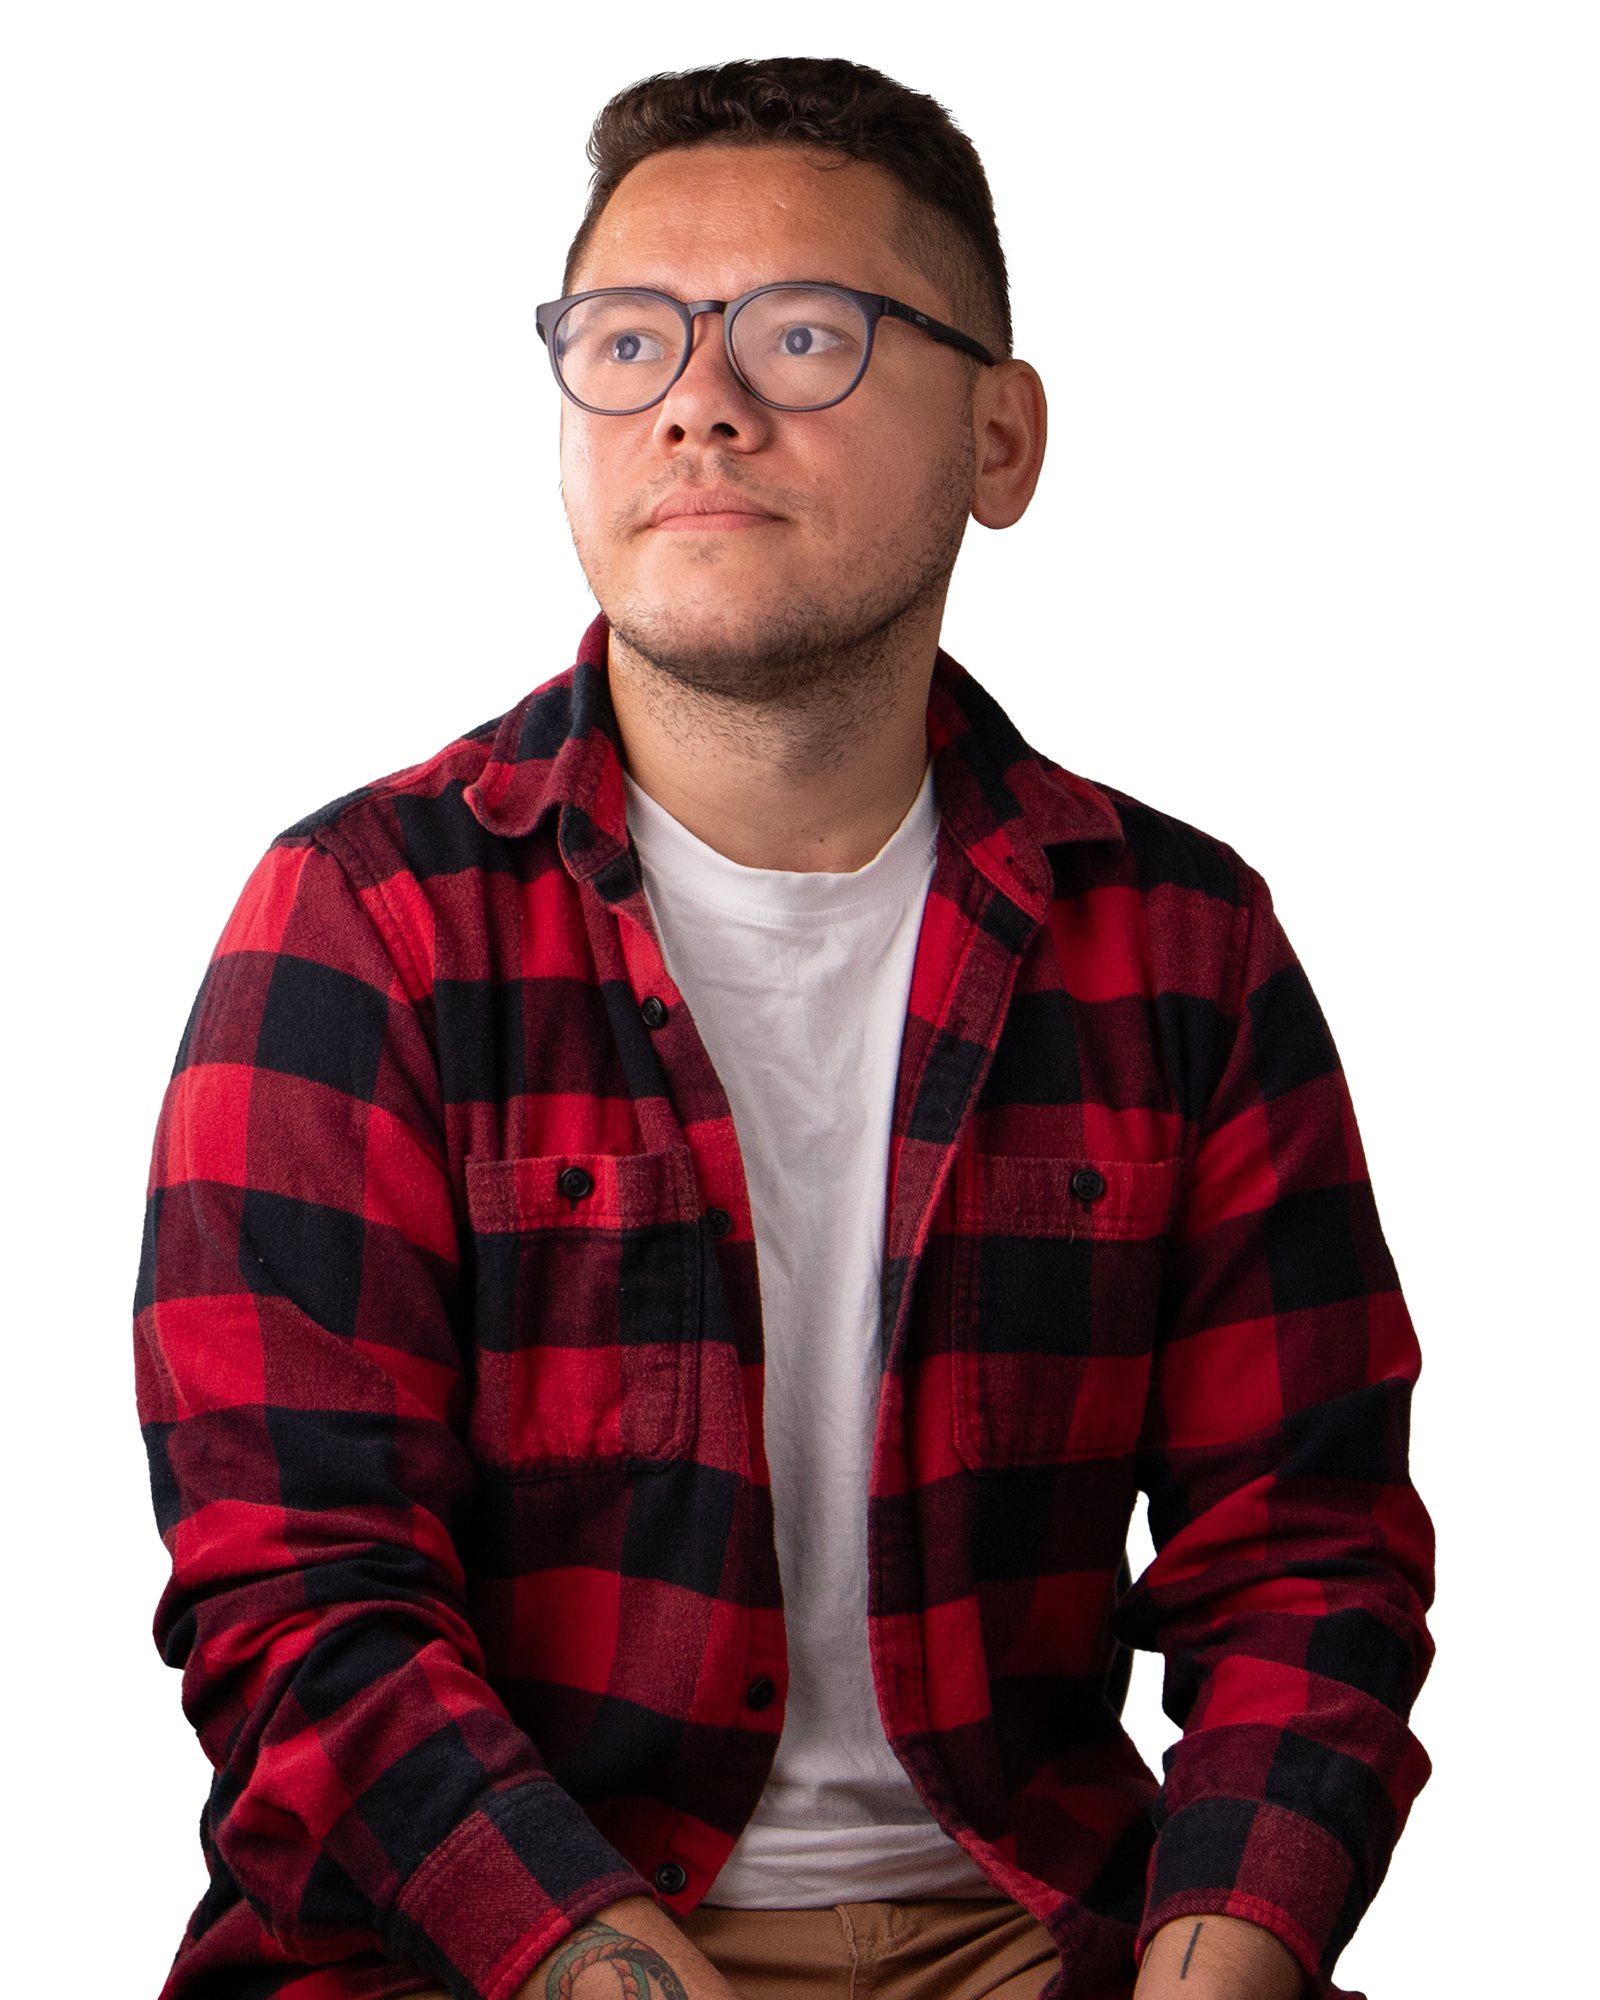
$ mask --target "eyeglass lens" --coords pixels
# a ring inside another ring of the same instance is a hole
[[[845,395],[859,378],[867,348],[868,324],[858,305],[826,287],[786,287],[758,293],[736,312],[728,330],[735,362],[750,389],[765,402],[791,411],[818,408]],[[686,343],[683,320],[661,296],[646,292],[619,292],[583,300],[568,309],[554,329],[554,351],[563,384],[578,401],[600,412],[622,414],[643,410],[664,395],[683,361]]]

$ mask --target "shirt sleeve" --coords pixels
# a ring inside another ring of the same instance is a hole
[[[159,1523],[173,1566],[154,1629],[165,1660],[184,1671],[184,1705],[218,1774],[203,1825],[213,1886],[192,1920],[169,1991],[243,1991],[255,1964],[364,1969],[351,1991],[380,1993],[385,1960],[467,1999],[503,2000],[575,1922],[645,1885],[547,1771],[489,1686],[467,1608],[456,1538],[472,1493],[459,1322],[457,1225],[443,1155],[440,1091],[425,996],[373,917],[374,888],[359,893],[331,853],[305,840],[280,843],[257,870],[223,936],[187,1029],[157,1130],[136,1314],[137,1384]]]
[[[1407,1475],[1408,1412],[1420,1356],[1378,1220],[1343,1076],[1318,1004],[1274,916],[1265,886],[1247,872],[1231,1050],[1209,1102],[1178,1217],[1164,1329],[1143,1448],[1155,1559],[1117,1612],[1121,1638],[1165,1654],[1164,1708],[1184,1733],[1168,1755],[1139,1950],[1170,1920],[1225,1913],[1265,1926],[1294,1951],[1318,1992],[1378,1886],[1429,1762],[1405,1722],[1432,1655],[1423,1615],[1432,1590],[1432,1529]]]

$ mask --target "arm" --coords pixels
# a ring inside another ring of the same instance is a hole
[[[650,1897],[629,1897],[586,1918],[537,1965],[515,1995],[515,2000],[615,2000],[620,1987],[641,2000],[737,2000],[734,1990]],[[415,1995],[415,2000],[449,2000],[442,1992]]]
[[[634,1897],[623,1900],[585,1920],[538,1965],[518,1993],[515,2000],[615,2000],[618,1974],[637,1981],[638,2000],[737,2000],[734,1989],[649,1897]]]
[[[1161,1928],[1145,1952],[1134,2000],[1298,2000],[1306,1983],[1294,1954],[1272,1933],[1253,1924],[1223,1915],[1181,1920]]]
[[[157,1508],[174,1569],[156,1620],[164,1658],[184,1669],[184,1704],[218,1773],[204,1828],[214,1887],[179,1955],[191,1985],[248,1985],[252,1965],[332,1966],[381,1958],[416,1965],[458,1995],[504,2000],[571,1924],[645,1886],[560,1787],[488,1685],[454,1534],[474,1476],[462,1435],[468,1390],[454,1324],[459,1253],[419,957],[379,928],[380,893],[358,891],[329,851],[301,839],[273,849],[231,919],[190,1024],[158,1130],[137,1321],[138,1384]]]
[[[1380,1881],[1428,1762],[1405,1725],[1432,1652],[1422,1617],[1431,1589],[1431,1530],[1406,1472],[1407,1422],[1418,1351],[1379,1226],[1342,1074],[1316,1002],[1273,916],[1264,885],[1247,873],[1234,955],[1238,969],[1219,1074],[1205,1079],[1199,1141],[1177,1220],[1141,1467],[1157,1556],[1116,1614],[1121,1638],[1166,1654],[1165,1708],[1185,1733],[1169,1755],[1142,1939],[1162,1975],[1173,1944],[1150,1942],[1206,1919],[1183,1991],[1188,1996],[1219,1917],[1247,1918],[1282,1941],[1311,1980],[1325,1979]]]

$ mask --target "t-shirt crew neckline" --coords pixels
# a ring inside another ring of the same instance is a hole
[[[924,875],[937,841],[939,817],[931,763],[910,809],[880,851],[859,869],[846,872],[791,871],[754,868],[734,861],[700,839],[624,774],[628,821],[635,844],[653,872],[672,880],[677,896],[689,898],[707,910],[753,924],[785,928],[826,921],[912,893]]]

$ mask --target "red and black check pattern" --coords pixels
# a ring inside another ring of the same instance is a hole
[[[442,1981],[462,2000],[503,2000],[575,1921],[646,1884],[679,1911],[702,1897],[758,1799],[782,1725],[786,1654],[762,1440],[762,1334],[749,1206],[726,1098],[661,957],[631,851],[599,622],[574,669],[433,760],[311,817],[274,844],[229,923],[192,1016],[160,1122],[137,1312],[138,1378],[157,1509],[174,1568],[156,1630],[217,1773],[203,1826],[211,1879],[173,1967],[172,1996],[389,1997]],[[1426,1667],[1430,1533],[1406,1474],[1407,1401],[1418,1364],[1331,1041],[1258,881],[1226,847],[1039,759],[971,679],[941,658],[928,718],[943,827],[906,1024],[890,1173],[882,1397],[870,1522],[872,1643],[886,1728],[935,1815],[1061,1942],[1066,1995],[1107,1982],[1164,1920],[1227,1910],[1273,1929],[1322,1980],[1376,1888],[1427,1763],[1403,1720]],[[1113,1697],[1124,1645],[1165,1653],[1167,1709],[1185,1728],[1159,1789],[1119,1727]],[[1125,1532],[1137,1492],[1149,1492],[1158,1560],[1119,1594]]]

